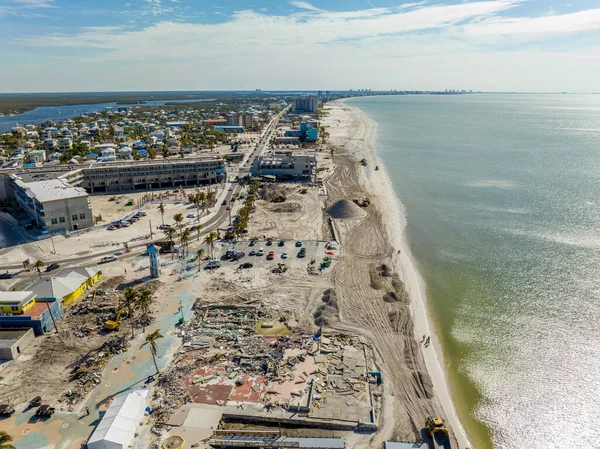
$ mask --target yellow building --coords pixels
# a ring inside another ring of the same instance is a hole
[[[54,298],[62,302],[63,308],[76,301],[88,288],[96,283],[101,277],[101,271],[93,268],[70,268],[61,271],[55,276],[48,278],[43,278],[33,284],[29,289],[39,298]]]
[[[31,291],[10,291],[6,292],[0,292],[0,312],[4,314],[21,315],[35,304],[36,295]]]

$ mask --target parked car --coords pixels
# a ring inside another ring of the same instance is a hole
[[[260,247],[262,248],[259,248],[259,250],[257,254],[257,256],[263,256],[264,254],[264,248]]]
[[[138,212],[140,216],[146,216],[147,214],[148,213],[144,211],[140,211]]]
[[[101,264],[106,263],[112,262],[118,260],[118,257],[114,255],[110,255],[102,258],[100,261]]]
[[[282,259],[287,259],[288,255],[287,252],[283,252],[281,256]]]
[[[234,260],[238,260],[244,257],[245,257],[246,254],[243,252],[235,252],[232,258]]]
[[[8,272],[0,274],[0,279],[12,279],[15,275],[15,273],[11,273]]]
[[[255,246],[257,242],[256,240],[251,240],[249,244],[250,247]]]
[[[280,247],[283,247],[285,243],[284,240],[280,240],[278,243],[279,248]]]
[[[187,214],[187,218],[190,219],[196,218],[197,217],[193,214]]]
[[[7,404],[0,404],[0,416],[8,416],[12,415],[15,411],[15,409],[9,405]]]
[[[299,241],[296,241],[295,246],[298,247],[302,247],[303,245],[302,241],[301,240],[297,240]]]
[[[243,269],[252,268],[253,266],[253,264],[249,262],[246,262],[239,265],[239,267]]]
[[[267,246],[271,246],[273,243],[273,239],[271,238],[269,238],[266,243]]]
[[[249,256],[255,256],[257,253],[258,252],[254,249],[253,249],[249,252]]]
[[[207,269],[213,269],[221,267],[221,262],[218,260],[210,260],[205,267]]]
[[[273,251],[270,251],[267,256],[267,260],[273,260],[275,256]]]
[[[305,247],[302,247],[298,254],[298,258],[304,258],[306,255],[306,251]]]
[[[53,264],[48,265],[45,271],[48,272],[58,269],[60,266],[60,265],[56,263],[51,263]]]

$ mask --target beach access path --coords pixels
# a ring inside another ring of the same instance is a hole
[[[335,146],[333,155],[334,171],[325,181],[330,204],[338,200],[369,197],[371,204],[365,209],[369,215],[363,220],[335,220],[335,225],[341,236],[342,254],[332,273],[332,281],[340,295],[341,328],[362,333],[372,341],[382,363],[386,390],[383,407],[383,420],[377,433],[371,442],[373,446],[389,439],[413,438],[424,426],[425,417],[430,414],[444,417],[451,428],[455,439],[453,447],[468,448],[470,444],[455,412],[444,373],[442,356],[427,318],[424,285],[414,266],[404,232],[406,225],[401,205],[374,147],[376,123],[358,109],[340,102],[328,103],[323,121],[330,135],[329,143]],[[432,335],[433,344],[425,348],[416,341],[424,334]],[[390,278],[381,278],[381,271],[387,271]],[[358,162],[366,159],[366,167]]]

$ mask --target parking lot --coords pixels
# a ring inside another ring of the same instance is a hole
[[[309,264],[313,259],[318,265],[328,253],[326,252],[333,252],[328,256],[335,257],[336,250],[332,250],[326,249],[326,242],[320,241],[302,241],[302,247],[296,246],[296,241],[286,240],[283,246],[279,246],[279,240],[273,241],[272,245],[268,245],[266,240],[259,240],[252,246],[250,246],[250,241],[239,241],[235,243],[225,243],[215,247],[215,259],[220,260],[223,267],[231,266],[232,267],[249,262],[253,264],[253,267],[267,267],[271,266],[275,267],[279,261],[288,265],[302,263]],[[232,248],[237,252],[242,252],[246,254],[238,260],[231,260],[226,257],[227,250]],[[298,257],[298,255],[303,246],[306,251],[305,257]],[[263,255],[250,255],[253,250],[259,253],[262,248]],[[267,257],[271,250],[274,254],[273,260],[269,260]],[[285,252],[288,257],[281,257]]]

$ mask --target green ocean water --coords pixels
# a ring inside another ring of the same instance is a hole
[[[452,397],[474,448],[546,449],[571,447],[581,449],[600,448],[600,229],[600,95],[473,95],[447,96],[406,96],[357,98],[348,101],[378,122],[376,146],[397,193],[405,208],[411,249],[427,288],[428,309],[434,321],[448,368]]]

